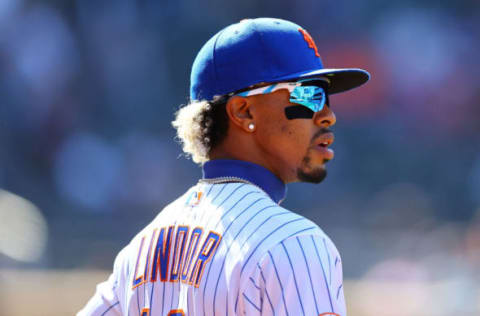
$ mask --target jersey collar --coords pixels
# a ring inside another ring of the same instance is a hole
[[[220,159],[208,161],[203,165],[203,179],[209,179],[221,177],[237,177],[248,181],[256,185],[265,191],[269,195],[271,199],[277,203],[279,203],[286,197],[286,185],[269,170],[259,165],[247,161],[235,160]]]

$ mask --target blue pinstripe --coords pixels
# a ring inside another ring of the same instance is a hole
[[[205,197],[201,200],[203,200],[209,196],[212,191],[214,186],[212,185],[211,185],[206,194],[205,192]],[[216,199],[219,194],[222,193],[222,192],[225,187],[225,185],[223,185],[219,191],[215,196],[212,201]],[[202,218],[199,222],[201,223],[203,220],[204,215],[205,217],[205,212],[202,213]],[[194,220],[197,220],[197,214],[194,215]],[[193,207],[192,208],[193,210]]]
[[[217,192],[212,184],[207,190],[205,197],[210,195],[214,196],[210,203],[223,197],[221,195],[224,191],[224,196],[227,195],[216,207],[212,208],[212,210],[217,210],[227,203],[230,205],[234,203],[228,210],[222,212],[220,218],[216,216],[209,216],[209,210],[203,210],[202,219],[207,221],[206,226],[210,223],[219,220],[213,227],[218,228],[223,221],[229,225],[225,228],[221,228],[224,235],[229,229],[235,227],[233,224],[237,222],[239,218],[254,206],[257,205],[255,209],[259,210],[245,222],[233,238],[227,240],[231,241],[226,248],[226,252],[222,256],[221,260],[223,261],[218,274],[212,275],[213,280],[217,276],[217,280],[213,294],[213,315],[215,315],[217,311],[222,312],[216,309],[216,301],[217,295],[222,296],[223,292],[219,294],[219,282],[222,277],[222,273],[225,268],[228,255],[233,248],[232,247],[237,238],[244,232],[247,226],[252,227],[251,223],[263,211],[268,208],[279,207],[276,204],[268,205],[259,209],[258,204],[260,201],[265,200],[265,197],[258,198],[254,200],[256,198],[255,193],[263,193],[259,191],[251,191],[247,192],[236,202],[236,197],[240,194],[235,194],[236,192],[241,194],[248,190],[238,191],[247,184],[241,184],[233,188],[229,194],[225,189],[228,185],[224,184]],[[279,223],[277,227],[272,228],[268,234],[264,236],[261,236],[261,240],[254,244],[254,248],[249,251],[248,256],[241,267],[240,272],[240,277],[241,279],[251,259],[254,258],[254,254],[258,253],[263,244],[267,243],[270,240],[275,240],[275,236],[280,235],[283,231],[287,232],[292,229],[289,225],[296,223],[302,223],[303,217],[296,218],[292,216],[287,222]],[[319,253],[320,245],[318,245],[319,240],[315,241],[314,236],[310,236],[314,246],[316,254],[321,266],[329,297],[330,305],[333,313],[334,312],[332,300],[333,293],[330,293],[330,289],[327,281],[331,286],[332,278],[332,272],[331,261],[333,261],[328,251],[325,238],[322,239],[327,256],[329,265],[328,282],[326,277],[327,275],[326,271]],[[303,228],[297,232],[291,233],[289,237],[284,238],[282,235],[280,243],[287,257],[293,274],[296,290],[303,315],[305,315],[305,311],[299,289],[300,284],[298,284],[297,278],[293,264],[292,259],[285,244],[284,245],[285,240],[304,231],[315,229],[317,226]],[[283,304],[285,309],[286,315],[289,315],[288,309],[288,305],[286,302],[286,294],[275,262],[271,251],[267,251],[274,269],[277,280],[282,293]],[[309,280],[311,286],[316,309],[318,316],[318,309],[316,296],[311,273],[306,256],[306,254],[302,243],[298,237],[296,239],[306,263]],[[247,292],[241,294],[247,302],[260,312],[262,312],[264,303],[263,296],[263,292],[260,298],[259,307],[254,302],[257,298],[251,298],[246,295],[251,295]],[[263,273],[262,269],[258,263],[257,264],[265,286],[264,290],[273,314],[275,315],[276,311],[267,290],[267,282]],[[175,283],[170,283],[172,293],[170,309],[175,308],[174,302],[176,302],[179,297],[181,287],[179,283],[177,286],[178,291],[175,292]],[[205,316],[206,314],[206,304],[205,300],[208,299],[205,295],[210,273],[214,264],[210,264],[205,278],[205,283],[203,289],[203,310]],[[256,230],[264,225],[267,221],[276,216],[282,216],[288,214],[297,215],[285,210],[285,212],[270,215],[271,213],[267,212],[266,216],[270,216],[266,220],[256,227]],[[162,315],[168,311],[163,311],[168,308],[165,303],[166,293],[166,283],[163,283],[162,306]],[[260,280],[249,276],[249,280],[257,290],[263,291],[261,283],[258,286],[255,282]],[[240,247],[243,248],[252,238],[259,237],[255,233],[241,238],[246,238]],[[249,205],[239,212],[238,207],[239,203],[244,202],[247,197],[249,202],[243,204],[249,203]],[[147,302],[146,298],[148,290],[145,284],[143,284],[143,304],[145,305]],[[153,307],[153,295],[155,282],[152,282],[149,304]],[[229,314],[228,306],[230,302],[233,303],[233,301],[229,301],[229,294],[225,295],[226,301],[226,310],[224,316]],[[136,290],[138,312],[140,313],[139,297],[141,290],[138,286]],[[120,302],[117,302],[108,308],[102,315],[104,315]],[[337,301],[338,299],[343,285],[340,285],[337,290]],[[239,295],[236,295],[235,313],[237,310]],[[199,289],[194,289],[193,297],[197,294],[201,293]],[[340,259],[337,257],[334,264],[336,266]],[[209,293],[211,293],[212,288],[210,285],[209,289]],[[283,263],[279,261],[280,266],[283,266]],[[215,272],[218,267],[215,263]],[[189,296],[189,301],[193,298]],[[177,299],[174,297],[176,292]],[[190,305],[195,303],[191,302]],[[299,224],[302,226],[305,224]],[[262,250],[262,255],[264,254]]]
[[[317,302],[317,301],[313,284],[310,270],[309,268],[307,259],[303,248],[298,236],[296,238],[300,248],[303,255],[304,259],[307,269],[309,279],[312,290],[312,292],[314,299],[316,309],[316,313],[318,316],[319,312]]]
[[[315,242],[313,236],[311,236],[312,241],[316,252],[316,254],[322,268],[322,271],[328,295],[331,308],[331,312],[333,313],[334,311],[330,293],[330,290],[327,281],[323,265]]]
[[[263,200],[266,198],[259,198],[253,202],[233,219],[224,231],[223,233],[224,235],[228,231],[231,226],[237,219],[239,217],[248,210],[252,206],[256,203],[261,200]],[[216,285],[214,295],[213,305],[214,307],[214,316],[215,314],[215,310],[216,294],[218,286],[219,281],[221,276],[226,259],[226,255],[225,254],[225,259],[223,262]],[[259,211],[247,221],[234,238],[233,240],[237,239],[236,238],[243,229],[255,216],[268,207],[259,210]],[[209,270],[205,281],[207,284],[210,271],[210,269]],[[231,243],[228,247],[227,252],[228,253],[230,249],[231,245]],[[221,220],[216,224],[218,225],[221,221]],[[256,191],[252,191],[248,193],[255,192]],[[247,193],[244,197],[248,195]],[[227,315],[228,313],[228,308],[227,310]]]
[[[278,273],[274,260],[272,255],[269,250],[268,253],[271,259],[272,263],[272,264],[274,267],[275,272],[281,289],[282,297],[286,314],[289,315],[288,312],[287,306],[286,305],[286,301],[285,299],[283,287],[279,276]]]
[[[292,235],[290,235],[282,240],[283,241],[290,238],[295,235],[303,232],[309,230],[317,228],[315,226],[311,226],[291,234]]]
[[[166,283],[164,282],[162,282],[163,286],[163,290],[162,303],[162,311],[161,315],[164,315],[165,298],[165,291]]]
[[[143,286],[143,307],[146,307],[145,303],[147,295],[147,283],[144,283]],[[145,273],[145,278],[147,278],[148,273]]]
[[[215,201],[218,196],[222,193],[226,186],[226,184],[222,184],[224,185],[221,185],[221,189],[219,191],[212,200],[212,204]],[[212,191],[215,186],[216,185],[211,185],[211,187],[209,191],[209,193]]]
[[[212,200],[211,203],[213,203],[215,201],[217,197],[219,197],[221,193],[222,193],[226,186],[226,184],[223,184],[220,189]],[[203,220],[205,216],[206,212],[203,212],[202,217],[200,221],[201,222],[203,222]],[[211,189],[213,189],[214,185],[211,185]],[[232,193],[233,195],[233,191],[229,196],[229,198]],[[224,199],[224,201],[222,203],[226,201]]]
[[[234,210],[235,206],[239,203],[249,195],[255,193],[261,193],[257,191],[250,191],[244,195],[227,211],[222,215],[217,223],[216,222],[215,228],[218,228],[218,226],[227,215],[233,210]],[[257,199],[254,203],[258,201],[259,200],[266,199],[264,198],[259,198],[261,199]],[[235,218],[236,219],[238,216]]]
[[[234,188],[230,194],[217,206],[217,209],[226,201],[239,189],[246,185],[247,184],[242,183],[240,184]],[[219,196],[227,186],[228,185],[224,184],[222,189],[212,201],[211,203],[213,204],[214,200]]]
[[[265,285],[265,293],[269,302],[271,308],[274,315],[275,316],[275,311],[269,295],[267,290],[266,281],[265,276],[264,278],[263,272],[259,264],[257,262],[257,267],[259,268],[260,274],[262,278]]]
[[[217,223],[216,222],[215,228],[217,228],[220,223],[221,223],[223,218],[235,208],[235,206],[247,196],[253,193],[260,193],[257,191],[250,191],[242,196],[239,200],[232,205],[229,210],[226,211],[221,217]],[[205,292],[206,285],[207,285],[212,265],[210,264],[207,274],[205,277],[205,281],[204,292]],[[239,216],[254,204],[260,200],[264,199],[265,198],[262,198],[258,199],[252,203],[238,215],[235,219]],[[215,301],[216,297],[214,296],[213,306],[214,308],[214,314],[215,312]],[[228,229],[228,228],[224,230],[223,235]],[[232,226],[233,221],[232,221],[228,227],[230,227],[231,224]],[[205,305],[205,295],[204,297],[204,307]],[[204,312],[205,314],[205,309]]]
[[[302,302],[300,293],[298,288],[298,284],[296,278],[295,272],[293,266],[288,252],[282,240],[281,244],[287,256],[292,272],[296,289],[296,290],[303,315],[305,315],[305,313]]]
[[[241,228],[237,233],[233,239],[231,244],[229,245],[226,253],[224,257],[225,258],[222,264],[220,271],[219,276],[217,279],[217,281],[214,294],[214,307],[215,305],[215,301],[216,295],[218,288],[218,286],[224,266],[226,261],[227,255],[229,252],[233,243],[246,226],[250,223],[250,221],[254,218],[260,213],[266,209],[276,206],[277,205],[271,205],[263,208],[258,211],[252,216],[250,218]],[[235,217],[235,220],[231,222],[227,228],[226,230],[225,228],[224,234],[230,227],[236,219]],[[246,241],[242,244],[241,249],[245,245]],[[237,217],[244,213],[248,208],[245,210],[239,215]],[[228,305],[228,300],[227,302],[227,307]],[[227,310],[227,315],[228,313],[228,308]],[[260,199],[261,200],[264,198]]]
[[[340,291],[343,286],[343,284],[341,284],[338,289],[337,292],[336,300],[337,298],[337,301],[340,293]]]
[[[244,293],[242,293],[244,298],[256,309],[260,312],[262,312],[261,308],[257,307]]]
[[[325,251],[327,255],[329,266],[329,285],[331,285],[331,264],[330,255],[328,250],[326,244],[325,238],[323,238],[323,242],[325,250]]]
[[[104,311],[101,315],[102,316],[103,316],[115,306],[119,304],[119,301],[117,301],[117,302],[113,304]]]
[[[163,289],[162,306],[162,313],[161,315],[165,314],[164,313],[165,303],[165,292],[166,284],[167,284],[166,282],[162,282],[163,284]],[[173,226],[176,226],[177,224],[177,220],[175,220],[173,224]],[[168,284],[170,284],[169,282]]]
[[[245,184],[240,184],[239,186],[235,187],[229,195],[218,205],[216,209],[217,209],[226,201],[240,188]],[[225,183],[223,186],[219,191],[216,196],[212,199],[211,203],[213,204],[217,197],[221,196],[220,195],[227,186]],[[203,212],[201,222],[203,222],[203,219],[207,213],[205,212]],[[214,186],[213,184],[212,187]]]
[[[175,293],[174,289],[176,284],[177,283],[170,283],[170,287],[172,291],[171,292],[171,301],[170,310],[173,309],[173,305],[174,299],[173,300]],[[180,274],[180,271],[179,272]]]
[[[253,218],[254,218],[260,213],[266,209],[273,207],[273,205],[271,205],[263,208],[258,211],[252,216],[250,218],[240,229],[232,240],[231,244],[229,245],[224,257],[225,258],[222,264],[217,281],[215,289],[214,296],[213,306],[215,307],[216,298],[216,294],[218,289],[219,280],[220,280],[225,263],[227,258],[227,254],[228,254],[231,248],[231,246],[236,239],[243,230],[250,222]],[[261,200],[264,200],[266,198],[260,198],[251,204],[243,211],[232,221],[230,222],[229,226],[225,229],[223,233],[224,235],[235,221],[240,216],[245,212],[253,205],[257,202]],[[245,243],[240,247],[242,248]],[[214,314],[215,316],[215,311]]]
[[[150,297],[150,313],[154,313],[152,312],[153,310],[153,294],[155,283],[154,281],[152,284],[152,285]]]
[[[136,291],[137,301],[138,313],[140,314],[139,298],[139,294],[138,287],[134,290]]]
[[[303,218],[299,218],[286,223],[285,223],[274,230],[263,239],[251,253],[247,260],[243,266],[240,274],[240,278],[242,278],[243,271],[253,254],[258,248],[261,243],[263,243],[264,240],[271,235],[276,231],[282,227],[293,222],[300,220],[304,219]],[[284,239],[284,240],[289,238],[294,235],[307,230],[313,229],[316,227],[309,227],[296,232],[291,234],[291,235]],[[235,306],[235,311],[237,310],[238,296],[237,294],[237,298]],[[278,215],[284,215],[282,214],[290,213],[289,211],[286,212]]]
[[[204,315],[206,315],[205,308],[205,296],[206,298],[205,291],[206,287],[208,278],[212,265],[210,263],[205,282],[203,290],[204,295],[203,296],[203,309]],[[245,184],[241,184],[238,186],[233,190],[232,191],[215,209],[217,209],[226,201],[231,197],[233,193],[234,193],[239,189],[244,186],[245,186]],[[216,227],[221,221],[221,220],[214,226]],[[238,201],[235,204],[235,206],[238,202]],[[224,187],[226,186],[225,184]],[[213,199],[212,202],[213,204]]]
[[[223,184],[215,196],[212,200],[211,202],[213,203],[216,199],[216,198],[220,196],[221,192],[222,193],[226,186],[226,184]],[[216,185],[211,185],[210,188],[209,192],[205,195],[208,196],[215,186]]]
[[[250,221],[260,213],[266,209],[273,207],[277,207],[276,203],[275,205],[271,205],[264,208],[260,210],[245,223],[234,238],[233,240],[235,240],[243,229],[245,228]],[[228,316],[228,296],[226,296],[226,316]],[[219,283],[221,272],[217,280],[216,288],[214,297],[216,297],[217,288]],[[235,304],[235,312],[237,308],[238,298],[238,291],[237,293],[237,298]],[[247,240],[241,245],[241,249],[244,246],[249,238],[247,238]],[[222,265],[221,271],[222,271],[226,260],[226,257]],[[229,252],[231,245],[230,245],[228,250],[226,251]],[[214,300],[214,307],[215,305],[215,298]],[[273,214],[270,218],[274,216]]]
[[[256,288],[259,290],[261,290],[261,288],[255,284],[255,282],[252,277],[248,278],[250,279],[252,283],[255,287]]]
[[[194,289],[192,292],[193,295],[188,295],[187,298],[187,309],[191,314],[196,315],[196,313],[194,307],[195,295],[196,291]]]
[[[282,224],[272,231],[267,235],[259,242],[255,248],[250,254],[246,261],[242,267],[241,272],[241,278],[243,273],[243,272],[249,261],[255,252],[264,241],[274,233],[284,226],[297,221],[302,220],[304,219],[302,218],[297,218],[295,219],[290,221]],[[286,212],[282,214],[286,214],[291,212]]]
[[[255,232],[257,230],[273,217],[287,214],[291,214],[290,213],[289,211],[284,211],[286,212],[278,213],[274,214],[270,216],[266,219],[260,224],[255,228]],[[242,248],[254,234],[252,234],[247,238],[241,246]],[[237,310],[238,300],[238,293],[235,305],[235,311]],[[276,229],[268,235],[267,234],[267,238],[269,236],[277,230],[278,228]],[[257,247],[252,251],[255,251],[258,247],[261,244],[257,244]],[[281,227],[280,225],[279,229]],[[249,258],[251,257],[250,255]],[[283,224],[282,226],[284,226]],[[263,240],[262,241],[263,243]],[[242,269],[243,271],[243,268]],[[242,272],[241,273],[242,275]]]
[[[214,186],[212,185],[211,185],[208,191],[205,195],[205,197],[208,197]]]
[[[242,201],[245,197],[253,193],[260,193],[256,191],[249,191],[249,192],[245,194],[239,199],[223,214],[215,225],[215,229],[217,229],[219,224],[221,223],[224,217],[234,209],[236,205]],[[225,201],[225,200],[221,204],[216,207],[217,210]],[[208,221],[206,226],[208,226],[208,225],[210,221]],[[241,186],[237,187],[240,188]],[[214,218],[213,216],[212,218]],[[233,192],[232,193],[233,195]]]

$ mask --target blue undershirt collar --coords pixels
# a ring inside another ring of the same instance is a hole
[[[235,160],[220,159],[216,160],[207,161],[203,166],[203,179],[209,179],[223,177],[237,177],[248,181],[256,185],[265,191],[269,195],[271,199],[277,203],[279,203],[286,197],[286,185],[277,177],[267,169],[259,165],[247,161]]]

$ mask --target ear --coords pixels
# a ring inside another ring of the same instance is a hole
[[[251,100],[244,97],[236,96],[232,96],[228,101],[226,105],[226,111],[229,118],[232,123],[237,127],[247,132],[251,133],[253,129],[249,129],[249,124],[255,124],[255,107]]]

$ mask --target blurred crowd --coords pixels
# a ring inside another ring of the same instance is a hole
[[[217,0],[200,1],[114,0],[107,1],[1,0],[0,9],[0,239],[0,267],[81,268],[93,267],[110,269],[116,253],[169,202],[196,182],[201,175],[201,169],[183,157],[170,122],[179,106],[188,102],[189,74],[193,59],[203,43],[220,29],[243,18],[265,16],[288,19],[305,27],[315,40],[326,67],[360,67],[372,72],[372,80],[363,88],[331,97],[332,107],[337,114],[335,158],[328,166],[329,175],[321,185],[290,184],[285,206],[315,221],[332,237],[343,256],[346,278],[433,280],[450,278],[464,282],[458,304],[474,295],[479,301],[480,231],[480,50],[480,3],[474,0],[452,1],[391,1],[247,0],[232,2]],[[33,256],[21,255],[39,248],[38,240],[45,240],[43,253]],[[6,244],[14,249],[25,248],[16,255],[9,255]]]

